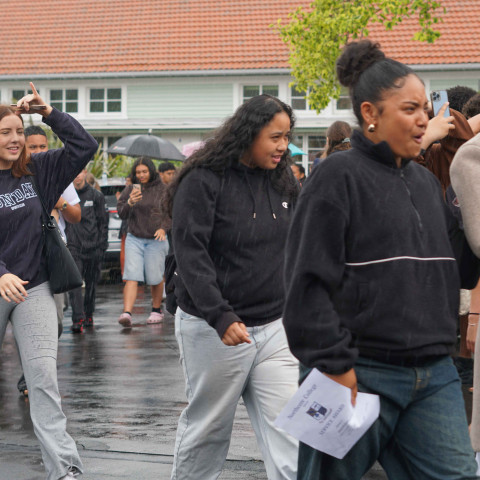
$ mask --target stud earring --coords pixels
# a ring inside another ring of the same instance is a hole
[[[368,126],[367,131],[371,133],[375,132],[375,125],[372,123]]]

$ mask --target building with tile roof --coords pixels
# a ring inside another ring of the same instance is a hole
[[[279,17],[283,19],[300,4],[310,3],[300,0],[93,0],[35,0],[0,0],[3,14],[0,21],[0,101],[9,102],[25,93],[29,81],[33,80],[46,100],[78,117],[87,129],[102,140],[105,146],[124,134],[152,131],[172,141],[178,146],[203,138],[247,98],[261,92],[272,93],[293,106],[297,114],[296,143],[312,157],[323,148],[326,127],[336,120],[354,121],[346,97],[333,102],[319,115],[309,109],[308,102],[290,86],[291,79],[288,61],[288,49],[272,26]],[[372,25],[369,37],[379,41],[388,55],[413,66],[425,82],[427,91],[463,84],[479,90],[480,54],[480,2],[476,0],[442,0],[447,11],[438,27],[443,36],[433,44],[415,42],[411,38],[416,29],[415,20],[407,20],[394,30],[386,33],[379,25]]]

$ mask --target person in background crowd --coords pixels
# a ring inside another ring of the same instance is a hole
[[[125,255],[125,244],[126,238],[128,231],[128,219],[122,219],[121,224],[119,231],[118,237],[121,241],[120,260],[121,272],[122,278],[124,273]],[[130,176],[125,176],[125,188],[132,184]],[[117,202],[118,202],[122,192],[119,191],[115,194]]]
[[[170,184],[173,179],[176,172],[176,166],[169,162],[163,162],[159,164],[158,170],[160,178],[165,185],[166,185]]]
[[[459,147],[473,137],[480,129],[480,110],[474,111],[474,102],[470,108],[468,118],[460,112],[475,95],[475,91],[467,87],[458,86],[448,90],[450,111],[450,117],[444,116],[447,105],[443,106],[436,115],[430,118],[425,134],[422,139],[422,153],[414,160],[427,168],[437,177],[441,184],[447,204],[462,225],[460,211],[456,196],[450,184],[450,166]],[[458,355],[453,358],[463,384],[472,385],[473,379],[473,361],[471,357],[471,353],[467,347],[469,305],[471,296],[470,291],[462,289],[460,293],[459,327],[460,345]],[[429,111],[430,116],[434,113]]]
[[[480,197],[479,183],[480,179],[479,157],[480,153],[480,133],[460,147],[452,163],[450,172],[453,187],[458,197],[466,236],[475,254],[480,258],[480,217],[479,213]],[[471,437],[473,449],[477,452],[477,461],[479,460],[480,444],[480,363],[479,333],[478,325],[480,318],[480,286],[478,285],[472,293],[471,307],[468,322],[467,344],[470,351],[474,353],[475,358],[474,367]]]
[[[151,159],[147,157],[140,157],[133,164],[130,176],[132,183],[123,190],[117,204],[117,208],[120,218],[128,220],[128,231],[125,243],[125,267],[123,277],[125,282],[124,293],[124,310],[117,321],[124,327],[132,327],[132,311],[137,296],[138,282],[145,282],[152,287],[152,311],[147,320],[147,324],[153,324],[160,323],[163,319],[161,308],[163,296],[163,277],[168,246],[166,238],[166,232],[170,227],[170,222],[165,218],[161,205],[161,200],[165,187],[159,176]]]
[[[101,189],[100,185],[93,174],[91,172],[87,172],[85,178],[86,182],[91,186],[96,189],[96,190],[101,191]]]
[[[477,91],[467,86],[458,85],[447,89],[447,94],[450,108],[458,112],[462,112],[463,107],[468,101],[472,97],[477,94]]]
[[[327,130],[326,135],[325,158],[331,154],[337,151],[343,151],[347,150],[351,148],[350,139],[352,133],[352,129],[350,125],[346,122],[342,121],[337,121],[332,123]]]
[[[358,391],[376,394],[380,396],[380,416],[342,460],[300,444],[298,480],[360,480],[377,459],[391,479],[477,480],[476,464],[469,437],[464,404],[458,374],[451,357],[455,349],[460,284],[470,289],[477,283],[480,264],[464,241],[463,234],[445,203],[438,181],[429,171],[411,160],[419,154],[428,121],[428,104],[423,83],[410,68],[385,56],[376,43],[364,40],[347,45],[337,62],[337,73],[341,84],[349,88],[354,112],[361,130],[355,130],[351,137],[352,149],[329,156],[315,171],[302,190],[289,233],[286,262],[287,295],[284,320],[290,347],[301,363],[302,379],[314,367],[350,390],[353,405]]]
[[[72,333],[83,333],[83,327],[94,327],[94,321],[93,316],[95,309],[96,286],[99,278],[102,263],[108,244],[108,211],[103,194],[86,182],[87,169],[83,169],[77,176],[73,182],[80,200],[82,215],[80,223],[67,225],[68,247],[84,280],[86,293],[82,294],[82,286],[69,292],[70,303],[72,308]]]
[[[70,184],[61,195],[51,213],[55,217],[60,231],[64,239],[66,239],[65,230],[65,221],[72,223],[78,223],[81,218],[81,210],[78,204],[80,201],[73,185],[74,184]],[[41,152],[48,152],[48,141],[46,133],[41,127],[32,125],[28,127],[24,130],[25,142],[25,148],[30,155]],[[58,338],[60,338],[63,328],[64,306],[64,299],[65,293],[54,294],[54,298],[57,310],[58,330]],[[26,383],[24,374],[23,373],[17,384],[17,388],[24,396],[28,396],[28,388]]]
[[[301,186],[306,179],[305,170],[303,166],[301,165],[295,164],[291,164],[291,169],[295,177],[299,182]]]
[[[48,480],[65,480],[72,479],[82,472],[83,468],[75,443],[66,430],[66,418],[62,410],[57,380],[57,360],[58,332],[55,303],[49,284],[45,258],[42,225],[42,206],[37,193],[42,196],[48,210],[53,209],[62,193],[95,153],[98,147],[97,143],[74,118],[47,105],[39,95],[31,82],[32,93],[17,101],[17,110],[4,105],[0,107],[0,188],[3,199],[8,194],[12,208],[0,207],[0,316],[0,345],[3,340],[8,322],[11,322],[13,333],[18,346],[29,391],[30,414],[35,433],[40,443],[42,457]],[[43,120],[64,143],[64,148],[29,155],[26,149],[23,122],[18,113],[28,113],[37,111],[42,115]],[[32,173],[35,177],[36,189],[32,185]],[[44,106],[41,110],[33,110],[38,106]]]
[[[179,418],[171,479],[214,480],[220,475],[227,455],[238,400],[243,396],[264,460],[268,478],[272,480],[296,479],[298,442],[274,425],[275,419],[297,388],[298,363],[290,353],[281,320],[284,300],[283,264],[285,241],[292,212],[299,188],[291,172],[288,146],[294,119],[291,108],[276,98],[268,95],[259,95],[245,102],[200,149],[193,153],[167,190],[167,204],[173,209],[172,238],[177,267],[174,282],[178,306],[175,321],[175,330],[185,377],[188,405]]]

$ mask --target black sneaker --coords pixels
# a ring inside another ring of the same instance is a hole
[[[17,384],[17,387],[20,393],[21,393],[26,397],[28,397],[28,391],[24,375],[23,373]]]
[[[81,319],[77,321],[73,321],[71,329],[72,333],[82,333],[83,331],[83,325],[84,321],[85,320]]]
[[[94,327],[94,322],[93,317],[87,317],[84,324],[85,327]]]

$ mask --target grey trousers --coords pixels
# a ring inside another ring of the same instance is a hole
[[[62,410],[57,381],[57,365],[58,327],[56,307],[48,282],[47,282],[28,290],[28,296],[24,302],[17,304],[13,302],[9,303],[0,297],[0,346],[3,342],[8,321],[11,321],[14,336],[17,343],[29,392],[30,413],[35,433],[40,443],[43,460],[47,474],[47,480],[57,480],[66,475],[69,467],[75,467],[81,472],[82,464],[74,441],[66,431],[66,418]]]
[[[236,408],[240,397],[244,400],[265,464],[268,480],[297,480],[298,442],[273,424],[277,416],[297,389],[299,370],[298,362],[290,352],[281,318],[264,326],[247,328],[253,343],[234,346],[224,345],[213,328],[203,319],[187,314],[178,307],[175,322],[175,330],[186,382],[186,393],[189,404],[182,413],[178,424],[171,480],[214,480],[219,477],[228,452]]]

